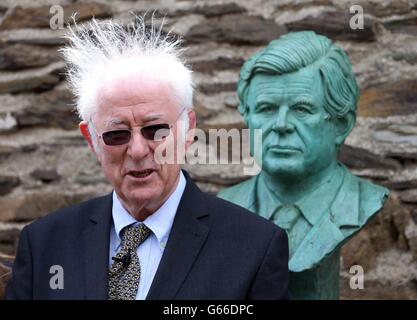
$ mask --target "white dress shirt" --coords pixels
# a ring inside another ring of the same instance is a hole
[[[166,201],[158,210],[148,217],[142,222],[138,221],[125,210],[117,196],[115,191],[113,191],[113,197],[112,214],[113,222],[110,233],[110,239],[109,268],[113,261],[112,259],[120,249],[121,245],[121,240],[120,233],[123,228],[133,223],[139,224],[143,223],[152,231],[146,240],[138,247],[137,252],[139,259],[141,270],[141,277],[136,297],[136,300],[144,300],[148,293],[159,264],[167,242],[178,206],[186,185],[186,180],[181,170],[178,184],[175,190]]]

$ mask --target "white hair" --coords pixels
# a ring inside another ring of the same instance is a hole
[[[193,86],[190,69],[181,60],[181,55],[184,50],[178,47],[182,40],[178,37],[171,37],[169,32],[163,35],[162,31],[163,21],[160,27],[156,28],[153,16],[150,26],[146,26],[144,18],[136,16],[132,23],[126,26],[114,20],[99,21],[92,19],[86,26],[81,27],[76,24],[74,19],[74,27],[69,27],[69,32],[66,37],[69,41],[68,45],[60,50],[67,64],[67,77],[70,85],[77,99],[76,104],[77,113],[82,120],[90,123],[92,115],[96,112],[98,101],[98,91],[104,82],[121,76],[137,76],[166,83],[171,87],[179,109],[184,108],[188,109],[192,108]],[[184,111],[179,120],[186,123],[185,132],[188,128],[188,113]]]
[[[178,47],[182,39],[170,37],[170,33],[162,35],[162,27],[156,28],[153,18],[150,27],[145,26],[144,18],[135,16],[134,22],[126,26],[114,20],[100,21],[93,19],[84,27],[80,27],[75,24],[74,28],[69,27],[69,33],[66,37],[69,41],[68,45],[60,50],[67,63],[67,72],[68,80],[77,98],[76,106],[78,114],[82,120],[89,121],[97,105],[97,91],[104,79],[111,79],[118,76],[140,75],[147,79],[159,80],[168,83],[172,88],[181,108],[191,108],[192,104],[193,88],[190,69],[182,62],[180,57],[183,50]]]

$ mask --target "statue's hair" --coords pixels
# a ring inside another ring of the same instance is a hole
[[[162,26],[156,27],[152,16],[151,26],[146,26],[143,18],[136,16],[130,25],[125,26],[115,20],[99,21],[92,19],[86,26],[81,27],[76,24],[74,19],[75,26],[70,28],[67,37],[69,44],[61,50],[67,63],[67,74],[68,80],[77,99],[76,106],[78,114],[82,120],[89,121],[97,106],[97,98],[98,90],[103,83],[119,76],[139,76],[144,79],[151,79],[167,83],[172,89],[180,108],[192,108],[193,85],[190,70],[181,59],[182,50],[179,46],[181,39],[162,32]]]
[[[270,42],[268,46],[247,60],[241,69],[238,83],[239,109],[240,113],[245,116],[249,110],[246,104],[246,99],[251,79],[255,74],[259,73],[275,75],[280,75],[294,72],[306,67],[316,67],[318,71],[323,84],[325,104],[324,107],[327,113],[332,117],[343,118],[347,113],[351,112],[356,113],[359,91],[351,66],[350,62],[345,52],[339,47],[333,44],[331,40],[324,36],[318,35],[311,31],[303,31],[289,33],[277,39]]]

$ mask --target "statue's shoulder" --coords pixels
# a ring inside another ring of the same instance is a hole
[[[249,202],[250,202],[250,198],[254,196],[255,187],[257,179],[257,175],[251,178],[235,185],[230,187],[226,188],[219,192],[217,196],[223,199],[234,203],[243,207],[247,207]]]
[[[321,219],[309,232],[304,239],[302,243],[293,254],[289,262],[290,270],[294,272],[299,272],[311,269],[317,266],[328,256],[347,241],[363,227],[369,220],[373,216],[381,210],[389,193],[387,188],[372,183],[356,176],[349,171],[346,167],[342,166],[344,173],[344,180],[331,206],[329,214],[324,214]]]
[[[359,183],[360,195],[359,207],[360,213],[361,223],[365,224],[369,218],[382,209],[384,203],[389,195],[389,190],[382,186],[373,183],[364,179],[355,176]]]
[[[350,206],[354,204],[356,213],[358,226],[361,227],[366,224],[371,217],[382,209],[383,205],[389,194],[389,190],[386,188],[359,177],[350,172],[346,167],[345,169],[345,175],[343,187],[341,191],[347,194],[346,195],[343,200],[346,201],[349,199]],[[341,207],[345,207],[347,203]]]

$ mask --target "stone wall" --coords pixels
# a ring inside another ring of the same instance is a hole
[[[132,19],[129,10],[139,14],[157,9],[165,16],[165,27],[185,37],[186,56],[194,71],[196,86],[195,104],[199,128],[243,128],[242,119],[236,110],[237,102],[235,87],[239,69],[244,61],[271,40],[288,31],[311,29],[330,37],[348,52],[361,89],[361,95],[357,125],[341,150],[340,159],[358,175],[390,188],[391,196],[383,211],[362,231],[343,248],[341,283],[342,298],[362,299],[367,298],[417,298],[417,98],[417,0],[382,0],[362,1],[310,0],[174,1],[135,1],[0,0],[0,262],[0,297],[9,272],[10,261],[15,252],[20,230],[29,222],[51,211],[111,191],[77,129],[78,120],[73,110],[73,98],[63,78],[64,63],[56,50],[65,42],[61,37],[65,30],[50,28],[50,6],[61,5],[66,19],[76,10],[79,20],[87,20],[93,15],[100,18],[114,17],[126,21]],[[240,169],[226,165],[195,166],[185,165],[203,190],[214,192],[245,179]],[[354,4],[360,4],[365,12],[364,30],[349,29],[349,7]],[[365,289],[353,290],[349,288],[350,266],[360,264],[365,270]]]

